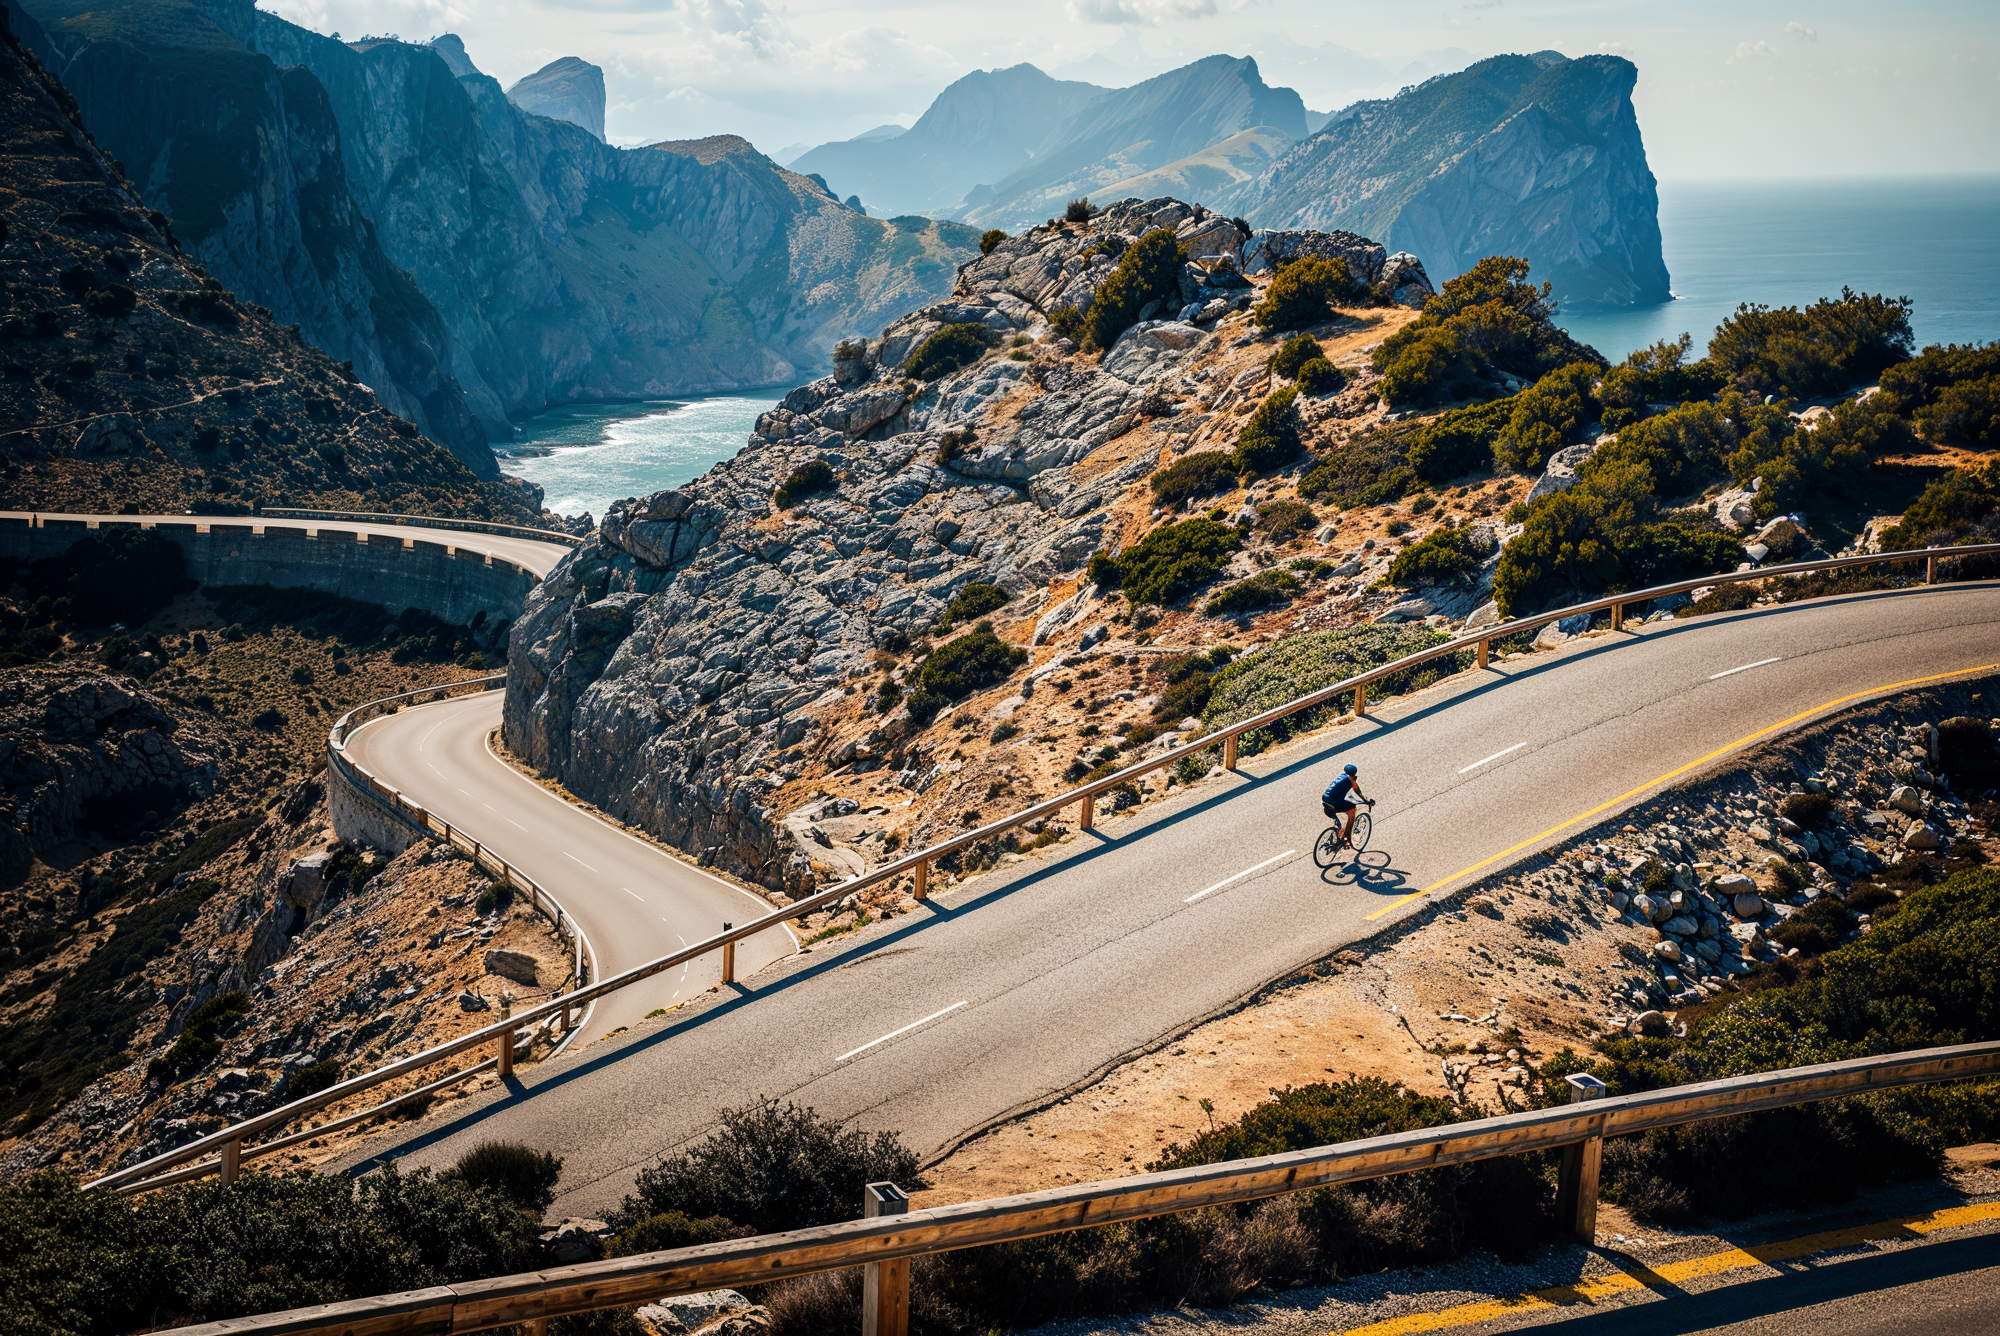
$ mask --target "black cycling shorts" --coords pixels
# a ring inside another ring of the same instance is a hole
[[[1354,810],[1356,806],[1353,802],[1347,801],[1334,802],[1323,799],[1322,805],[1324,813],[1330,818],[1336,818]]]

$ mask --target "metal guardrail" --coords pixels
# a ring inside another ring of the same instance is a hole
[[[1479,629],[1318,690],[925,849],[680,950],[516,1013],[513,1017],[347,1081],[308,1101],[299,1101],[210,1134],[183,1147],[91,1183],[135,1192],[155,1185],[147,1176],[227,1146],[325,1103],[487,1043],[498,1045],[503,1070],[510,1070],[513,1031],[548,1019],[713,952],[723,952],[723,981],[732,982],[734,943],[836,903],[862,890],[910,874],[917,899],[926,899],[929,863],[1080,803],[1082,829],[1092,828],[1095,796],[1221,744],[1226,768],[1235,769],[1240,736],[1354,692],[1356,716],[1364,713],[1367,686],[1437,659],[1474,649],[1480,667],[1485,667],[1491,642],[1525,633],[1572,616],[1610,610],[1613,629],[1622,629],[1625,609],[1697,588],[1884,563],[1926,562],[1926,583],[1935,582],[1939,560],[2000,553],[2000,543],[1844,557],[1714,575],[1610,596]],[[329,768],[361,776],[340,744],[355,716],[406,698],[475,685],[490,687],[504,681],[504,673],[403,693],[358,707],[336,723],[329,744]],[[428,829],[429,814],[369,776],[350,781]],[[479,857],[481,846],[440,822],[446,838],[461,840]],[[516,883],[535,884],[508,869]]]
[[[1864,1058],[1609,1098],[1593,1077],[1571,1077],[1571,1104],[1264,1157],[1219,1163],[898,1214],[879,1214],[831,1225],[183,1327],[181,1336],[312,1336],[319,1333],[432,1334],[471,1332],[518,1323],[539,1334],[552,1317],[647,1303],[667,1296],[864,1266],[864,1332],[893,1330],[893,1322],[868,1323],[869,1296],[876,1314],[908,1313],[908,1272],[901,1259],[1212,1207],[1513,1154],[1564,1150],[1557,1200],[1558,1224],[1581,1242],[1594,1238],[1599,1162],[1604,1137],[1846,1096],[2000,1073],[2000,1042],[1986,1042]]]
[[[357,512],[279,507],[261,507],[253,518],[322,519],[340,521],[379,523],[418,528],[449,529],[554,542],[573,547],[581,546],[586,539],[563,532],[492,522],[388,513]]]
[[[86,1184],[132,1194],[215,1174],[232,1180],[242,1160],[268,1154],[312,1137],[323,1136],[367,1120],[489,1070],[511,1075],[517,1032],[551,1020],[564,1046],[579,1032],[582,1016],[572,1028],[572,1014],[600,994],[578,1000],[594,966],[594,954],[584,932],[562,904],[536,881],[449,824],[438,819],[365,771],[345,755],[344,738],[356,726],[405,702],[475,686],[487,691],[504,683],[505,674],[493,674],[394,694],[371,701],[346,712],[329,732],[328,773],[359,797],[428,837],[438,837],[469,854],[476,865],[503,884],[528,893],[531,902],[573,946],[576,988],[467,1034],[341,1082],[321,1092],[255,1115],[143,1162],[106,1174]],[[248,1139],[363,1091],[488,1044],[496,1046],[494,1056],[365,1109],[321,1125],[248,1146]]]

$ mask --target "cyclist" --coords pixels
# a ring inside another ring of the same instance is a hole
[[[1322,803],[1325,814],[1341,826],[1341,845],[1347,846],[1351,836],[1357,810],[1355,798],[1372,805],[1372,800],[1368,800],[1358,784],[1358,768],[1350,762],[1343,767],[1343,772],[1322,794]]]

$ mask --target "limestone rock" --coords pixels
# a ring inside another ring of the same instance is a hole
[[[538,986],[538,962],[535,957],[526,953],[504,948],[489,948],[483,954],[483,967],[487,973],[494,974],[531,986]]]

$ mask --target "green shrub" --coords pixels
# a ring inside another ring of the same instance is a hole
[[[1956,345],[1928,345],[1919,355],[1886,368],[1881,375],[1879,393],[1886,407],[1905,416],[1915,416],[1948,388],[2000,375],[2000,343]]]
[[[670,1211],[695,1219],[720,1216],[761,1233],[805,1228],[859,1217],[864,1186],[878,1180],[915,1185],[919,1159],[891,1132],[867,1133],[793,1104],[766,1100],[720,1113],[717,1129],[689,1148],[642,1169],[614,1224],[627,1228]]]
[[[1366,670],[1447,640],[1446,634],[1420,626],[1385,624],[1328,631],[1304,632],[1288,636],[1243,657],[1216,673],[1201,717],[1208,728],[1232,724]],[[1314,728],[1352,703],[1344,700],[1293,715],[1268,728],[1244,735],[1243,744],[1252,754],[1273,743]],[[1429,683],[1461,667],[1449,658],[1395,676],[1371,688],[1371,694],[1389,695]]]
[[[250,998],[239,990],[220,994],[197,1007],[189,1016],[180,1034],[165,1054],[152,1060],[147,1071],[148,1079],[170,1083],[205,1067],[221,1050],[221,1038],[233,1031],[251,1010]]]
[[[1223,564],[1241,541],[1237,528],[1208,518],[1196,518],[1156,527],[1116,559],[1102,554],[1092,557],[1088,577],[1103,589],[1122,588],[1133,603],[1168,604],[1214,582],[1220,576]]]
[[[1755,605],[1760,593],[1755,586],[1745,581],[1718,586],[1706,595],[1683,606],[1674,612],[1677,619],[1744,609]]]
[[[999,228],[986,230],[981,236],[979,244],[982,255],[990,255],[995,248],[1002,242],[1008,239],[1008,234]]]
[[[1940,392],[1936,399],[1917,414],[1916,422],[1927,441],[1984,450],[2000,449],[2000,374],[1951,386]]]
[[[284,1084],[284,1093],[288,1101],[307,1098],[330,1088],[340,1081],[342,1073],[342,1065],[338,1059],[329,1057],[303,1066],[291,1073]]]
[[[1156,504],[1169,507],[1181,505],[1189,501],[1234,490],[1238,480],[1238,464],[1234,452],[1202,451],[1185,456],[1152,475],[1150,486]]]
[[[1081,346],[1088,337],[1088,326],[1085,311],[1074,306],[1059,306],[1047,315],[1052,329],[1058,337],[1066,338]]]
[[[1990,463],[1983,467],[1955,469],[1927,487],[1905,511],[1900,522],[1882,532],[1881,541],[1884,551],[1951,544],[2000,509],[2000,470]]]
[[[939,628],[971,622],[1006,605],[1012,597],[1006,590],[997,585],[975,582],[965,586],[958,591],[939,620]]]
[[[1523,532],[1502,551],[1493,591],[1503,617],[1516,617],[1555,603],[1733,569],[1743,558],[1738,541],[1720,532],[1696,530],[1679,521],[1649,521],[1658,508],[1649,485],[1636,467],[1628,466],[1592,476],[1570,490],[1543,499],[1530,509]]]
[[[1028,652],[1008,645],[990,632],[976,631],[946,642],[926,657],[916,673],[916,682],[920,691],[955,700],[1005,680],[1028,659]]]
[[[1271,472],[1296,460],[1302,451],[1295,405],[1297,388],[1288,388],[1270,394],[1252,414],[1240,431],[1234,455],[1238,471],[1244,474],[1259,474]]]
[[[1069,200],[1066,206],[1064,218],[1068,222],[1074,224],[1085,224],[1102,211],[1085,197]]]
[[[837,478],[830,464],[822,459],[815,459],[791,470],[783,483],[773,496],[773,507],[782,510],[789,510],[807,497],[833,490],[837,483]]]
[[[1347,383],[1347,375],[1324,358],[1310,359],[1300,367],[1297,378],[1297,388],[1302,393],[1315,396],[1322,396],[1339,392]]]
[[[1298,587],[1298,581],[1289,572],[1275,569],[1264,571],[1225,587],[1207,600],[1204,611],[1211,616],[1227,615],[1288,602]]]
[[[1708,356],[1737,388],[1748,394],[1794,398],[1833,394],[1867,383],[1910,355],[1914,339],[1909,322],[1910,299],[1861,294],[1844,287],[1840,299],[1824,299],[1804,308],[1743,304],[1719,326],[1709,343]]]
[[[1388,579],[1396,584],[1440,584],[1471,579],[1480,569],[1486,554],[1473,537],[1471,526],[1453,527],[1441,526],[1419,542],[1399,553],[1389,566]]]
[[[1399,405],[1442,402],[1454,397],[1482,395],[1502,371],[1530,381],[1574,362],[1604,363],[1596,351],[1575,341],[1553,321],[1555,308],[1547,282],[1538,288],[1526,282],[1528,261],[1505,257],[1487,257],[1467,273],[1448,281],[1419,317],[1383,341],[1370,356],[1374,367],[1384,375],[1379,389],[1386,400]]]
[[[1109,350],[1123,332],[1139,321],[1149,309],[1159,309],[1178,301],[1180,271],[1186,260],[1186,249],[1168,228],[1150,230],[1131,246],[1099,287],[1085,316],[1086,345]]]
[[[1885,456],[1903,453],[1914,447],[1914,438],[1907,420],[1869,402],[1845,401],[1812,426],[1782,435],[1762,435],[1743,444],[1729,459],[1729,467],[1741,478],[1762,477],[1754,508],[1760,518],[1766,519],[1819,498],[1838,504],[1857,500],[1870,488],[1876,462]]]
[[[1401,498],[1416,484],[1416,474],[1407,462],[1402,441],[1397,434],[1379,431],[1358,437],[1320,457],[1318,464],[1299,481],[1298,494],[1308,500],[1330,504],[1341,510],[1391,503]]]
[[[136,294],[127,286],[114,282],[88,292],[82,299],[82,306],[92,314],[109,319],[117,319],[129,315],[135,309],[137,302]]]
[[[1606,429],[1617,430],[1648,415],[1654,403],[1676,404],[1709,398],[1724,389],[1728,376],[1712,360],[1688,361],[1693,339],[1685,332],[1676,340],[1664,340],[1630,353],[1624,362],[1604,373],[1597,397],[1604,408]]]
[[[513,1203],[517,1208],[537,1217],[553,1203],[555,1186],[560,1179],[563,1157],[514,1142],[489,1140],[479,1143],[461,1155],[448,1173],[474,1186],[494,1193]]]
[[[1554,453],[1580,440],[1583,428],[1598,418],[1598,406],[1593,389],[1599,367],[1593,363],[1580,361],[1550,372],[1525,391],[1513,397],[1514,410],[1493,444],[1493,454],[1502,465],[1521,473],[1539,473]]]
[[[920,381],[933,382],[979,360],[991,343],[991,335],[984,326],[972,321],[945,325],[932,333],[911,353],[902,366],[903,373]]]
[[[1327,322],[1338,304],[1354,297],[1360,289],[1344,259],[1309,256],[1282,265],[1275,274],[1263,298],[1252,311],[1253,320],[1262,328],[1273,330],[1299,330]]]
[[[1430,482],[1441,484],[1491,466],[1494,459],[1494,442],[1511,419],[1517,402],[1511,397],[1446,412],[1411,436],[1408,451],[1408,463],[1417,475]]]
[[[1309,334],[1301,332],[1292,336],[1273,354],[1268,364],[1268,369],[1272,375],[1289,379],[1296,378],[1300,369],[1307,361],[1324,357],[1318,339]]]
[[[1272,542],[1281,544],[1311,531],[1317,523],[1317,516],[1310,506],[1296,501],[1282,500],[1265,503],[1259,506],[1254,528],[1267,535]]]
[[[608,1256],[623,1257],[729,1241],[753,1235],[756,1231],[719,1215],[696,1218],[679,1211],[667,1211],[638,1220],[620,1231],[609,1241],[606,1250]]]

